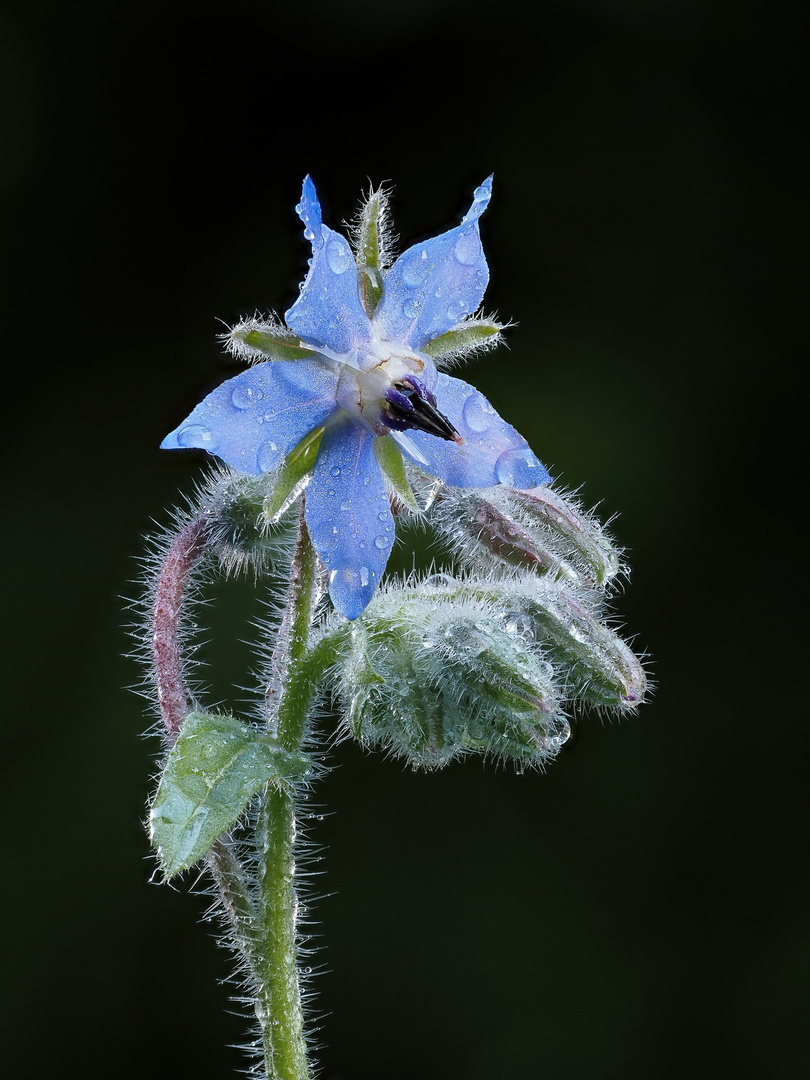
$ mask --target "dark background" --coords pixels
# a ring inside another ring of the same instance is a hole
[[[2,217],[5,452],[3,458],[3,898],[4,1076],[226,1078],[241,1066],[242,1021],[228,1012],[227,960],[199,921],[204,899],[155,884],[142,821],[154,760],[126,634],[144,536],[207,466],[202,459],[159,453],[157,443],[231,367],[219,352],[217,319],[290,306],[309,254],[293,211],[304,173],[312,172],[333,227],[352,216],[368,179],[395,183],[394,224],[405,245],[455,224],[479,181],[495,172],[495,196],[481,226],[493,276],[486,307],[517,323],[504,347],[467,371],[567,486],[581,486],[632,552],[633,581],[617,602],[627,631],[652,657],[657,696],[620,726],[588,716],[548,774],[520,776],[472,761],[426,777],[343,744],[318,795],[327,815],[312,831],[326,849],[315,914],[324,973],[314,982],[325,1080],[675,1078],[683,1075],[788,1078],[808,1075],[807,751],[799,591],[807,575],[798,526],[804,490],[789,477],[805,420],[807,205],[799,164],[806,141],[806,46],[797,16],[763,0],[576,0],[522,4],[423,0],[390,4],[88,3],[12,5],[0,16],[0,206]],[[229,683],[245,679],[254,590],[236,585],[214,589],[212,699],[245,697]]]

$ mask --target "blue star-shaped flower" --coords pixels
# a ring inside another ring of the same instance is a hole
[[[307,434],[323,429],[306,495],[305,517],[312,542],[329,575],[330,596],[336,608],[351,620],[360,615],[370,601],[388,561],[394,535],[394,521],[375,442],[394,439],[409,460],[449,485],[484,488],[504,483],[524,490],[550,481],[549,474],[523,439],[470,384],[438,371],[432,356],[465,351],[501,328],[471,317],[481,302],[489,277],[477,224],[491,197],[491,177],[475,191],[471,207],[459,226],[410,248],[386,270],[377,256],[379,215],[355,254],[345,238],[322,224],[320,207],[312,181],[306,177],[298,210],[313,253],[299,297],[284,317],[289,330],[269,323],[247,322],[234,329],[231,342],[236,351],[267,359],[216,388],[161,445],[165,448],[203,447],[239,471],[256,475],[276,469]]]

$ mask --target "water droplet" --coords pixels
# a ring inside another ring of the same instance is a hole
[[[389,519],[389,513],[384,511],[378,512],[378,520],[382,522],[387,522]]]
[[[177,439],[178,445],[182,447],[197,448],[201,448],[212,451],[216,450],[218,446],[218,440],[214,434],[206,427],[202,425],[189,425],[178,432]]]
[[[464,232],[456,242],[453,253],[457,261],[462,264],[471,266],[474,265],[479,258],[482,250],[480,240],[476,229],[473,227]]]
[[[263,472],[267,472],[271,471],[277,466],[280,456],[280,451],[278,445],[271,440],[269,440],[261,444],[257,453],[257,462],[259,469]]]
[[[415,298],[410,298],[402,304],[403,313],[408,319],[417,317],[420,311],[421,305]]]
[[[508,450],[501,454],[496,463],[495,468],[496,477],[499,483],[508,485],[521,489],[526,489],[536,486],[539,477],[544,475],[544,470],[530,448]]]
[[[473,392],[466,400],[463,407],[463,418],[468,427],[474,432],[483,433],[489,429],[497,415],[494,409],[484,396],[477,392]]]
[[[567,721],[561,718],[556,718],[549,723],[546,738],[541,741],[545,744],[545,748],[552,752],[559,750],[571,737],[571,728]]]
[[[454,586],[456,583],[453,577],[445,573],[436,573],[427,577],[425,581],[425,585],[436,588],[446,588]]]
[[[237,385],[233,390],[231,394],[231,402],[235,408],[242,410],[250,408],[256,404],[263,396],[262,391],[249,386]]]
[[[383,549],[388,546],[389,540],[387,536],[379,535],[375,537],[374,542],[375,547],[379,549]]]
[[[422,284],[426,274],[428,258],[426,250],[422,249],[418,259],[409,257],[405,261],[402,266],[401,275],[401,279],[403,284],[408,287],[416,287]]]
[[[504,626],[507,632],[511,635],[522,638],[525,640],[532,640],[534,636],[533,624],[530,618],[520,611],[507,611],[503,616]]]
[[[338,240],[332,240],[328,245],[326,251],[327,260],[330,268],[334,273],[338,275],[342,274],[349,269],[353,262],[350,251],[346,246],[344,241]]]
[[[464,318],[468,313],[468,308],[466,303],[461,300],[454,300],[448,307],[446,313],[447,318],[453,322],[457,322]]]
[[[363,588],[368,585],[370,578],[370,573],[369,568],[365,566],[361,566],[359,569],[359,576],[360,584]]]
[[[341,473],[341,468],[337,465],[330,468],[330,475],[333,477],[338,477]]]

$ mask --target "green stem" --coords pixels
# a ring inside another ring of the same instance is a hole
[[[268,786],[259,813],[257,836],[260,864],[256,934],[261,939],[254,970],[257,986],[257,1015],[261,1024],[267,1080],[308,1080],[309,1076],[297,960],[295,865],[296,811],[293,792]],[[297,544],[291,569],[288,603],[277,638],[268,693],[269,726],[274,729],[281,745],[290,752],[299,749],[305,734],[308,709],[315,688],[306,659],[314,609],[317,598],[317,560],[306,529],[302,497]]]

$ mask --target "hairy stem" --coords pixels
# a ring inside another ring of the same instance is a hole
[[[267,1077],[271,1080],[305,1080],[309,1077],[297,961],[297,898],[294,879],[295,873],[296,810],[294,796],[290,791],[267,786],[259,813],[257,836],[260,854],[259,909],[260,960],[254,969],[258,989],[257,1014],[261,1024]],[[317,593],[317,560],[306,529],[302,497],[296,548],[291,568],[287,607],[279,631],[271,666],[271,678],[267,696],[268,724],[284,748],[293,752],[300,747],[305,733],[308,710],[314,687],[305,662]]]
[[[184,680],[178,630],[184,594],[191,572],[208,548],[210,540],[210,523],[201,516],[186,525],[171,544],[162,564],[155,591],[152,613],[152,648],[155,680],[161,714],[169,740],[173,742],[191,708]]]

